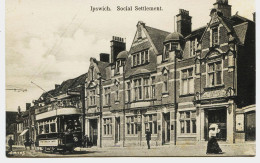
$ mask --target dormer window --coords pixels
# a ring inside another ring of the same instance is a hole
[[[133,67],[146,64],[149,63],[149,50],[145,50],[140,52],[139,52],[132,55],[132,61],[133,59],[132,64]]]
[[[168,60],[170,56],[169,57],[169,52],[172,51],[176,51],[174,50],[178,49],[178,43],[174,42],[170,42],[172,43],[167,43],[165,44],[164,55],[164,60]]]
[[[213,47],[214,45],[218,45],[219,43],[219,38],[218,31],[218,27],[216,27],[212,29],[212,43]]]
[[[169,43],[165,45],[165,55],[164,59],[167,60],[169,58],[170,44]]]
[[[190,55],[191,57],[195,55],[196,53],[196,40],[191,40],[190,43]]]

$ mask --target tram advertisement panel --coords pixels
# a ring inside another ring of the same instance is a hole
[[[39,140],[39,146],[58,146],[58,140],[57,139],[55,140]]]

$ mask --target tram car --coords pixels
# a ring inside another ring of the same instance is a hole
[[[73,152],[75,148],[81,146],[82,144],[82,133],[80,119],[81,113],[79,109],[71,108],[64,108],[60,109],[54,109],[51,111],[49,111],[39,114],[36,115],[36,119],[38,130],[38,134],[36,138],[36,146],[40,147],[42,150],[42,152],[50,152],[52,153],[57,152],[64,153],[67,151]]]

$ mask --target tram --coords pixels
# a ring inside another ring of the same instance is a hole
[[[50,106],[46,106],[38,110],[37,109],[36,119],[38,131],[38,134],[36,138],[36,146],[41,147],[43,153],[48,151],[52,153],[57,152],[64,153],[67,151],[73,152],[75,148],[81,146],[82,142],[82,133],[80,120],[81,114],[81,109],[73,108],[62,108]]]

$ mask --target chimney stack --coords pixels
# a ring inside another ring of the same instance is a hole
[[[111,42],[110,40],[111,44],[111,62],[112,64],[115,63],[117,56],[121,51],[125,51],[126,49],[126,44],[124,39],[120,37],[113,36]]]
[[[232,6],[228,4],[228,0],[216,0],[216,3],[213,4],[215,9],[217,9],[217,10],[222,12],[223,16],[228,17],[228,18],[231,17],[231,8]]]
[[[30,109],[31,105],[31,103],[26,103],[26,111]]]
[[[108,62],[109,64],[109,54],[105,53],[100,53],[100,61],[104,62]]]
[[[192,20],[191,22],[192,17],[190,16],[189,15],[189,11],[182,9],[181,10],[180,8],[179,13],[180,14],[176,15],[177,19],[177,32],[181,34],[185,37],[191,33],[192,27]]]
[[[61,86],[59,84],[55,84],[55,89],[57,89]]]

